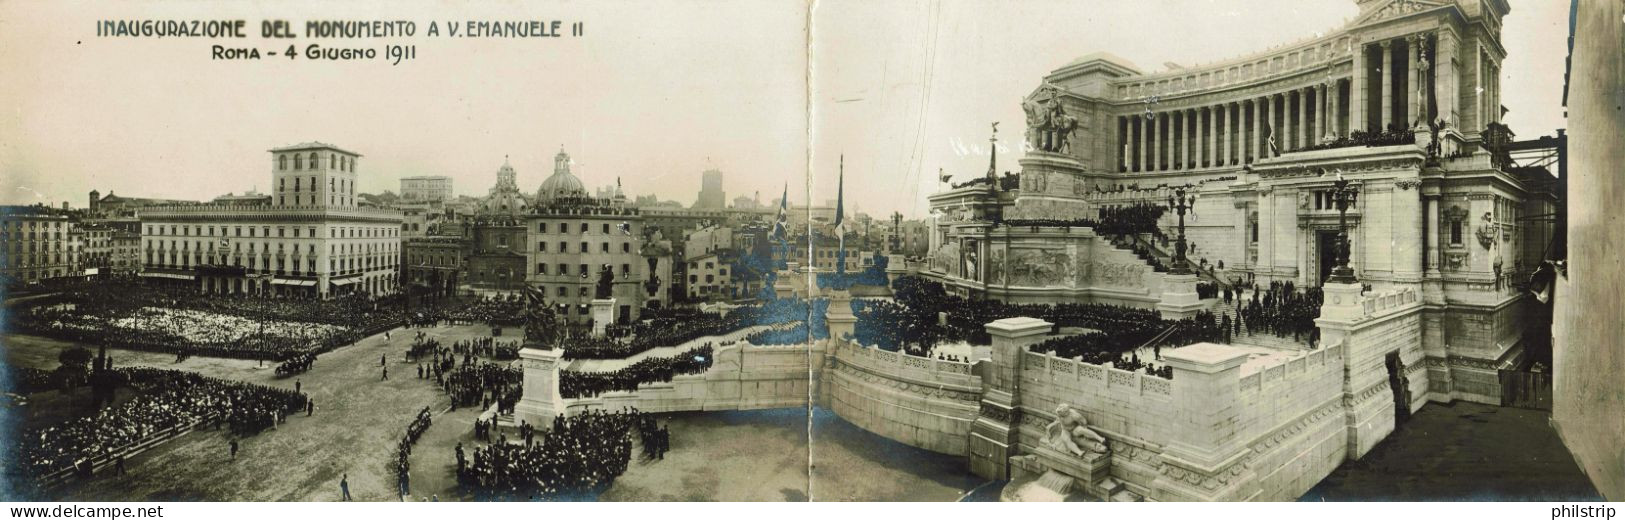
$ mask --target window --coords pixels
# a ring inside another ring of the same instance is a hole
[[[295,170],[299,170],[304,168],[303,163],[304,165],[303,156],[301,155],[295,155],[294,168]]]
[[[558,227],[559,229],[559,233],[563,234],[564,233],[568,233],[568,228],[566,223],[565,223],[560,222]]]
[[[581,242],[579,252],[584,253],[590,251],[590,247],[588,242]]]
[[[623,253],[630,253],[630,243],[623,242],[622,245],[622,249]]]
[[[601,244],[601,252],[606,253],[610,252],[609,244],[608,242],[604,242],[602,243]]]
[[[609,228],[609,224],[605,223],[603,224],[602,225],[602,233],[605,234],[609,234],[610,232]]]
[[[567,242],[559,242],[558,252],[562,253],[566,253],[568,251],[567,246]]]
[[[537,274],[546,275],[547,273],[547,265],[539,262],[536,266],[537,270]]]
[[[317,153],[311,152],[309,155],[309,163],[310,169],[317,169],[318,167],[319,157]]]
[[[1452,219],[1450,223],[1450,243],[1453,245],[1462,245],[1462,221],[1459,219]]]
[[[621,264],[621,273],[624,275],[629,275],[630,273],[630,268],[629,264]]]
[[[547,227],[546,223],[539,223],[538,226],[538,233],[544,234],[547,233]]]
[[[689,280],[691,284],[697,284],[698,282],[698,276],[696,275],[690,275],[690,280]]]
[[[581,287],[578,291],[578,296],[581,297],[587,297],[588,295],[588,291],[586,287]]]
[[[287,155],[278,155],[278,170],[287,170]]]
[[[538,242],[538,252],[547,252],[546,242]]]
[[[584,234],[587,233],[588,229],[588,224],[584,222],[580,223],[580,233]]]
[[[579,264],[579,272],[584,278],[590,273],[589,268],[587,264]]]
[[[561,286],[557,288],[556,295],[559,297],[563,297],[567,295],[566,288],[567,287]]]

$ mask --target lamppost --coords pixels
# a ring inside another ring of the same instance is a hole
[[[1346,216],[1349,205],[1353,203],[1357,196],[1357,188],[1349,186],[1349,181],[1339,173],[1331,194],[1339,214],[1338,226],[1339,230],[1336,264],[1328,281],[1332,283],[1345,284],[1356,284],[1357,280],[1352,269],[1348,266],[1350,249],[1350,242],[1348,233]]]
[[[1178,233],[1176,241],[1176,250],[1171,273],[1175,275],[1187,275],[1192,274],[1186,257],[1187,249],[1185,231],[1185,214],[1194,207],[1195,194],[1187,195],[1187,189],[1190,185],[1175,187],[1175,194],[1168,199],[1168,208],[1176,212],[1178,219]]]

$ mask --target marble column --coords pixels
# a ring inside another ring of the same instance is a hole
[[[1436,38],[1433,68],[1436,79],[1434,97],[1438,101],[1438,117],[1445,120],[1451,127],[1459,123],[1458,104],[1459,67],[1457,63],[1457,44],[1454,32],[1447,30],[1440,30]]]
[[[1163,130],[1166,135],[1165,140],[1166,142],[1163,148],[1162,160],[1163,170],[1171,170],[1175,169],[1175,155],[1177,140],[1177,134],[1174,124],[1176,115],[1172,112],[1166,112],[1161,115],[1165,121]]]
[[[1217,122],[1219,114],[1216,106],[1211,106],[1207,108],[1208,112],[1207,125],[1207,139],[1205,153],[1203,158],[1206,165],[1210,167],[1217,166],[1218,150],[1218,146],[1217,133],[1218,129]]]
[[[1200,168],[1206,150],[1205,141],[1207,133],[1205,132],[1204,125],[1203,108],[1198,107],[1193,109],[1194,113],[1193,125],[1195,130],[1195,141],[1193,142],[1194,156],[1192,168]]]
[[[1327,89],[1325,84],[1320,84],[1315,87],[1315,102],[1316,112],[1314,128],[1313,143],[1319,144],[1325,138],[1327,126],[1325,121],[1327,113],[1326,95]]]
[[[1137,115],[1135,118],[1139,129],[1138,149],[1137,154],[1138,158],[1137,171],[1142,172],[1149,172],[1147,158],[1148,154],[1149,126],[1147,119],[1142,116]]]
[[[1274,110],[1275,101],[1274,94],[1264,96],[1262,110],[1265,128],[1263,133],[1260,138],[1262,152],[1261,157],[1273,157],[1273,152],[1269,144],[1271,140],[1278,140],[1278,128],[1275,124],[1274,118],[1275,108]]]
[[[1127,143],[1126,117],[1121,116],[1116,117],[1116,136],[1117,140],[1113,154],[1117,161],[1117,165],[1121,171],[1127,171],[1127,159],[1125,151]]]
[[[1407,109],[1405,119],[1400,122],[1408,127],[1414,127],[1416,122],[1420,120],[1418,88],[1417,87],[1419,78],[1418,59],[1421,47],[1419,37],[1413,34],[1406,38],[1407,78],[1406,89]]]
[[[1334,80],[1329,90],[1328,99],[1329,106],[1328,109],[1329,123],[1328,127],[1331,133],[1338,136],[1343,136],[1347,135],[1347,130],[1343,123],[1343,119],[1340,115],[1342,88],[1342,84],[1341,80]]]
[[[1191,151],[1191,110],[1181,110],[1181,121],[1180,125],[1181,131],[1181,169],[1190,169]]]
[[[1265,156],[1262,147],[1262,110],[1260,106],[1260,98],[1253,98],[1249,104],[1252,121],[1252,132],[1250,137],[1249,146],[1254,161]]]
[[[1294,121],[1295,117],[1295,112],[1292,106],[1292,91],[1289,91],[1281,93],[1282,99],[1282,130],[1278,137],[1277,145],[1283,152],[1293,149],[1292,145],[1292,136],[1295,129]]]
[[[1439,261],[1439,228],[1441,224],[1439,217],[1439,209],[1440,195],[1425,195],[1425,216],[1427,220],[1424,224],[1426,233],[1424,248],[1426,252],[1426,268],[1427,272],[1436,274],[1440,266]]]
[[[1149,171],[1160,171],[1162,168],[1162,156],[1164,140],[1162,137],[1161,132],[1163,126],[1161,113],[1153,113],[1151,121],[1151,132],[1152,154]]]
[[[1393,121],[1393,104],[1392,87],[1393,69],[1391,46],[1392,40],[1385,40],[1379,43],[1382,53],[1381,78],[1382,90],[1380,94],[1381,104],[1380,131],[1387,131]]]
[[[1297,90],[1299,100],[1297,110],[1298,122],[1295,147],[1298,149],[1306,148],[1312,139],[1312,128],[1309,119],[1309,117],[1313,109],[1309,96],[1312,91],[1312,87],[1305,87]]]
[[[1244,121],[1241,117],[1242,111],[1240,101],[1229,104],[1231,118],[1235,121],[1232,132],[1233,138],[1233,145],[1229,148],[1233,149],[1231,157],[1231,164],[1240,164],[1244,163],[1244,144],[1245,130]]]
[[[1364,43],[1354,43],[1352,74],[1349,107],[1349,134],[1356,130],[1364,132],[1368,130],[1366,97],[1368,89],[1366,54],[1367,49]]]
[[[1218,166],[1229,165],[1230,148],[1230,137],[1231,117],[1228,110],[1228,104],[1222,104],[1217,106],[1220,117],[1218,139],[1219,137],[1219,147],[1216,159]]]

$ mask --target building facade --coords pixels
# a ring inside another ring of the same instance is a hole
[[[398,282],[401,218],[399,211],[358,206],[355,191],[359,155],[321,142],[272,149],[273,190],[269,204],[214,204],[148,207],[141,212],[141,251],[144,277],[191,285],[209,293],[320,297],[357,293],[383,295],[395,292]]]
[[[0,206],[0,258],[0,275],[4,276],[7,284],[26,284],[81,274],[75,240],[80,231],[76,220],[70,217],[68,212],[45,206]]]
[[[405,201],[438,201],[443,202],[453,199],[453,179],[448,176],[412,176],[400,178],[400,196]]]
[[[627,207],[624,193],[608,199],[591,196],[581,181],[571,172],[569,155],[562,151],[555,156],[554,173],[542,183],[535,197],[535,204],[525,218],[527,267],[526,278],[529,284],[542,292],[566,319],[574,323],[587,323],[591,317],[591,302],[596,298],[601,272],[606,267],[612,271],[611,296],[616,300],[614,314],[617,324],[638,320],[644,307],[665,305],[670,267],[669,258],[662,267],[661,258],[644,254],[662,249],[647,246],[643,217],[636,208]]]
[[[701,187],[696,202],[693,206],[694,209],[722,209],[727,207],[727,201],[723,185],[723,173],[715,169],[710,169],[702,172]]]
[[[1360,16],[1323,36],[1212,65],[1147,74],[1110,54],[1091,54],[1051,72],[1024,102],[1029,122],[1017,189],[974,183],[931,196],[935,225],[925,272],[963,293],[1026,301],[1084,300],[1147,306],[1159,304],[1163,273],[1081,230],[1053,224],[1095,218],[1101,209],[1144,203],[1166,205],[1180,185],[1196,198],[1185,223],[1193,262],[1203,258],[1216,267],[1205,275],[1222,281],[1291,282],[1300,287],[1320,286],[1331,273],[1340,219],[1330,191],[1337,179],[1348,179],[1358,192],[1347,212],[1351,246],[1348,262],[1361,282],[1378,291],[1415,288],[1424,300],[1420,325],[1431,400],[1461,399],[1500,404],[1497,371],[1522,364],[1522,331],[1530,299],[1516,287],[1540,260],[1551,225],[1528,217],[1550,213],[1558,202],[1547,170],[1514,167],[1500,151],[1512,134],[1500,121],[1500,23],[1510,7],[1500,0],[1477,3],[1359,0]],[[1169,237],[1175,233],[1176,217],[1171,210],[1157,223]],[[1000,226],[994,221],[1050,224]]]

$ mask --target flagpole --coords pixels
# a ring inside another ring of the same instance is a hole
[[[844,153],[840,157],[838,179],[838,195],[835,220],[835,232],[838,237],[837,273],[845,275],[844,220]]]

